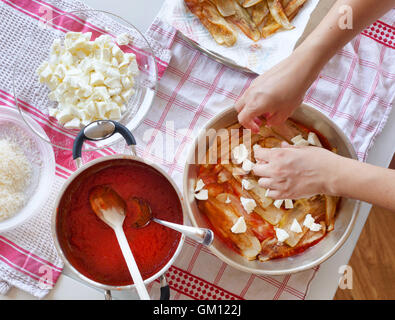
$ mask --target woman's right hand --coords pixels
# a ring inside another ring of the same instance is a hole
[[[295,109],[302,103],[305,93],[318,74],[310,66],[310,55],[296,52],[278,64],[268,71],[256,78],[234,106],[238,113],[238,120],[244,127],[250,129],[254,132],[259,132],[259,117],[265,117],[268,125],[277,125],[282,123],[291,116]]]
[[[350,169],[352,163],[347,162],[347,159],[340,156],[323,148],[315,147],[296,146],[283,142],[280,148],[257,148],[254,152],[257,162],[253,168],[254,174],[260,177],[258,184],[268,190],[268,197],[275,199],[293,199],[308,198],[317,194],[338,195],[338,188],[340,177],[337,175],[344,170]]]

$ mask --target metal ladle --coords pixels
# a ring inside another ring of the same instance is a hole
[[[158,219],[154,217],[151,208],[149,204],[146,200],[141,198],[133,197],[129,202],[133,202],[138,210],[137,216],[138,216],[137,220],[131,225],[135,228],[142,228],[148,225],[152,221],[172,229],[181,233],[188,237],[193,239],[198,242],[206,246],[211,245],[214,239],[214,234],[210,229],[187,226],[174,223]]]

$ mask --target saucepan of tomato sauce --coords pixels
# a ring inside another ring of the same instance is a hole
[[[131,202],[134,197],[145,199],[149,203],[154,217],[179,224],[184,223],[184,213],[181,195],[169,176],[158,166],[147,162],[136,156],[134,149],[135,141],[131,133],[124,126],[112,121],[99,121],[90,125],[81,131],[74,144],[73,156],[79,167],[69,178],[64,185],[58,197],[52,221],[53,236],[56,248],[67,266],[81,279],[92,285],[106,290],[106,298],[111,297],[110,290],[121,290],[134,288],[134,285],[113,230],[99,219],[90,206],[89,197],[90,192],[95,186],[102,185],[110,186],[125,200],[126,206],[125,219],[123,228],[141,274],[146,284],[160,278],[162,299],[168,298],[169,294],[164,275],[179,254],[185,237],[173,230],[153,222],[142,228],[137,229],[132,226],[138,217]],[[131,151],[131,155],[114,155],[102,157],[83,165],[81,161],[81,150],[84,140],[98,140],[117,133],[123,134]]]

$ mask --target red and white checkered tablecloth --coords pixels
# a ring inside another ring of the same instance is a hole
[[[395,11],[394,9],[363,32],[336,54],[324,69],[306,94],[305,102],[315,107],[336,122],[344,131],[353,143],[360,160],[365,160],[369,149],[385,124],[392,107],[395,95]],[[151,114],[138,129],[136,133],[138,138],[148,131],[147,140],[139,141],[142,155],[156,160],[163,158],[156,150],[155,143],[161,144],[163,132],[175,137],[179,143],[174,158],[162,164],[176,181],[181,183],[182,171],[189,144],[208,120],[219,112],[233,104],[249,85],[253,76],[236,71],[214,61],[198,51],[176,35],[172,47],[173,57],[160,83],[157,101]],[[188,240],[180,256],[167,274],[171,288],[176,292],[173,299],[305,299],[309,285],[319,268],[316,268],[292,275],[278,276],[261,276],[244,273],[234,269],[216,258],[208,249]],[[153,28],[165,38],[171,37],[161,26],[153,24]],[[171,129],[167,122],[176,124]],[[158,290],[152,290],[153,295]]]
[[[192,47],[178,36],[175,30],[156,19],[150,29],[150,36],[170,51],[172,57],[169,64],[162,61],[163,73],[153,107],[142,124],[134,133],[138,142],[137,151],[139,155],[160,165],[171,175],[181,190],[183,169],[189,146],[199,131],[211,117],[232,105],[251,83],[253,76],[232,69],[214,61]],[[333,119],[352,140],[361,160],[366,159],[367,152],[382,129],[390,112],[395,94],[395,62],[394,40],[395,9],[366,29],[331,60],[306,94],[305,101]],[[188,239],[175,263],[166,274],[172,291],[171,299],[305,299],[310,283],[318,271],[319,267],[296,274],[280,276],[263,276],[244,273],[225,264],[204,247]],[[17,286],[42,298],[48,291],[38,287],[41,266],[49,266],[53,272],[55,283],[62,269],[62,264],[49,240],[50,236],[48,220],[51,209],[51,199],[34,222],[36,228],[41,228],[40,238],[31,233],[26,241],[27,228],[22,226],[13,234],[0,235],[0,280],[0,292],[6,292],[10,285]],[[56,5],[57,10],[67,10],[66,1],[45,1],[0,0],[0,18],[4,13],[16,16],[20,19],[38,19],[30,13],[31,3]],[[63,182],[75,169],[70,152],[56,149],[57,179],[52,193],[56,194]],[[34,118],[51,134],[65,135],[57,124],[49,120],[33,106],[23,103]],[[10,90],[0,78],[0,103],[14,107]],[[175,153],[169,155],[162,146],[167,136],[174,137]],[[86,160],[108,154],[113,154],[114,150],[107,150],[86,154]],[[158,282],[153,282],[148,288],[153,299],[158,297]],[[6,77],[7,70],[0,58],[0,69],[2,77]],[[83,5],[76,1],[71,1],[76,6]],[[4,44],[0,34],[0,49]]]

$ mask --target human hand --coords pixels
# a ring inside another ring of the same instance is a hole
[[[292,146],[283,141],[281,148],[258,148],[254,151],[257,162],[252,171],[259,177],[259,185],[269,190],[268,197],[275,199],[294,199],[307,198],[317,194],[336,195],[336,179],[343,164],[342,157],[323,148],[315,147]]]
[[[265,73],[257,77],[236,103],[234,107],[239,114],[238,119],[240,124],[254,132],[259,132],[259,117],[264,116],[267,121],[267,125],[278,125],[284,122],[287,118],[291,116],[295,109],[302,103],[305,93],[315,78],[317,71],[309,67],[308,55],[295,53],[290,56]]]

